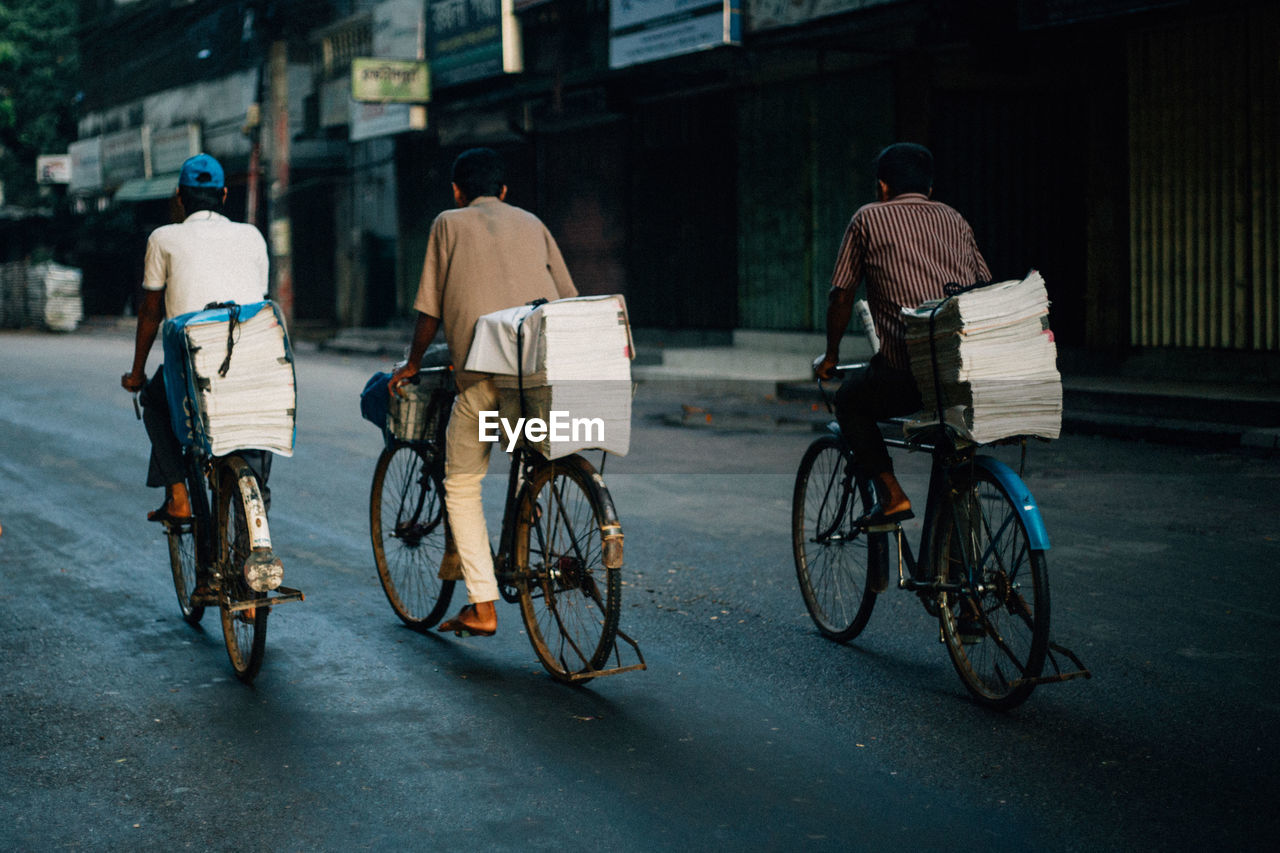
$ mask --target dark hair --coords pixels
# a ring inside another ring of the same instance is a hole
[[[905,193],[929,193],[933,184],[933,157],[928,148],[914,143],[896,143],[883,148],[876,160],[876,178],[888,185],[890,198]]]
[[[223,196],[224,188],[179,186],[178,193],[184,210],[187,215],[200,211],[208,210],[217,212],[221,211],[224,203]]]
[[[452,169],[452,181],[470,201],[482,196],[498,196],[506,182],[503,158],[490,148],[473,148],[465,151],[455,159]]]

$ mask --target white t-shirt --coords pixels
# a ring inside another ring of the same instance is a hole
[[[182,223],[163,226],[153,231],[148,240],[145,258],[143,288],[153,291],[165,290],[166,315],[171,318],[202,309],[211,302],[255,303],[266,298],[268,287],[268,260],[265,239],[255,226],[234,222],[213,211],[199,211],[187,217]]]

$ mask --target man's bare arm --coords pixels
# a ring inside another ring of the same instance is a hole
[[[408,357],[406,361],[395,369],[389,382],[389,392],[394,394],[399,386],[419,372],[420,363],[438,328],[440,319],[418,311],[417,319]]]
[[[829,291],[826,330],[826,354],[815,361],[813,367],[815,375],[822,379],[831,379],[832,369],[839,363],[839,350],[841,341],[851,319],[854,294],[853,288],[833,288]]]
[[[135,352],[131,371],[122,376],[121,385],[127,390],[137,392],[145,385],[145,367],[148,356],[164,317],[163,290],[145,290],[142,302],[139,307],[135,340]]]

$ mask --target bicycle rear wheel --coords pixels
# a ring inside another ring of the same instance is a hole
[[[206,534],[201,528],[210,517],[208,494],[204,477],[197,463],[188,455],[185,460],[187,471],[187,482],[192,512],[191,520],[182,524],[166,523],[166,529],[173,581],[183,619],[193,626],[200,623],[206,606],[192,602],[192,595],[200,579],[200,560],[204,554],[199,544],[201,536]]]
[[[941,632],[955,669],[968,690],[981,703],[1000,710],[1015,707],[1029,696],[1043,667],[1049,640],[1050,604],[1045,552],[1032,547],[1025,525],[1007,491],[990,472],[976,466],[969,481],[940,512],[936,555],[939,581],[961,584],[959,591],[941,591],[938,601]]]
[[[390,604],[401,620],[417,630],[427,630],[440,621],[450,602],[456,581],[438,579],[438,570],[445,551],[446,518],[442,474],[431,458],[420,449],[404,444],[392,444],[380,454],[373,478],[370,501],[370,528],[375,562],[380,582]]]
[[[605,664],[614,648],[620,609],[621,551],[614,558],[612,540],[607,561],[603,529],[621,536],[609,493],[590,464],[576,455],[537,465],[522,492],[515,532],[516,579],[522,616],[536,654],[552,677],[564,682],[579,681]]]
[[[251,682],[260,669],[264,655],[269,606],[243,607],[244,603],[264,597],[250,588],[245,578],[243,568],[251,552],[250,513],[234,467],[224,461],[218,465],[219,487],[217,491],[217,540],[216,553],[221,576],[220,614],[225,645],[236,676],[243,682]],[[253,477],[245,466],[243,475]]]
[[[888,577],[888,542],[886,533],[868,533],[855,527],[852,522],[866,513],[875,502],[869,481],[855,478],[852,455],[835,435],[822,435],[809,446],[798,469],[793,495],[792,528],[793,551],[799,587],[812,620],[824,636],[844,643],[864,630],[878,596],[868,581],[873,572]]]

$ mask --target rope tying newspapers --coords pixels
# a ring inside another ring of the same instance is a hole
[[[526,415],[525,396],[524,392],[523,349],[523,328],[525,320],[533,312],[529,312],[521,317],[517,325],[517,348],[516,352],[517,368],[517,381],[520,404],[520,413],[522,420]],[[544,298],[540,298],[526,303],[536,309],[549,301]]]
[[[229,370],[235,342],[234,333],[239,321],[239,304],[232,302],[210,303],[205,306],[205,310],[225,308],[229,309],[228,316],[228,327],[226,356],[219,368],[218,373],[219,378],[225,378]]]

